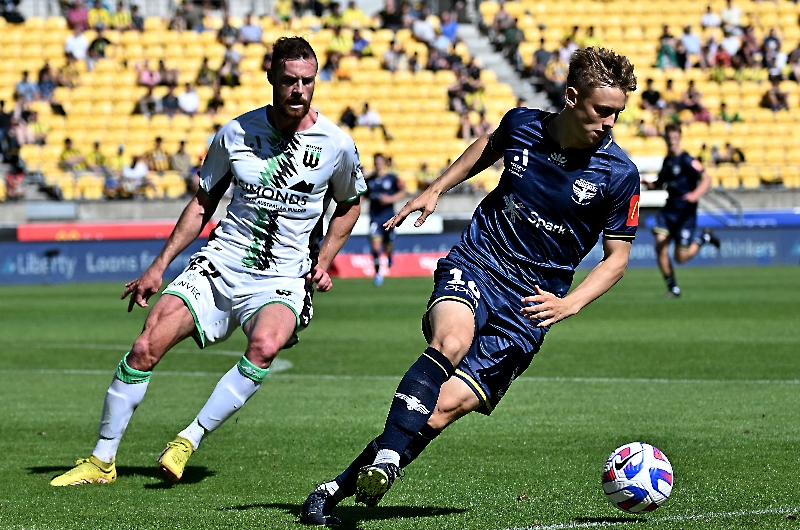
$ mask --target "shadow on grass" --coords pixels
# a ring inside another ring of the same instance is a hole
[[[447,515],[464,513],[468,509],[458,508],[393,506],[379,507],[372,509],[360,506],[338,506],[334,511],[334,515],[342,520],[340,530],[356,529],[359,521],[374,521],[393,520],[399,518],[414,518],[437,517]],[[300,505],[280,503],[264,503],[262,504],[239,505],[235,506],[216,508],[220,511],[241,511],[255,509],[278,509],[296,517],[299,526],[299,519]]]
[[[577,517],[572,520],[573,522],[578,523],[612,524],[642,524],[647,523],[647,518],[618,517]]]
[[[118,478],[140,476],[159,479],[158,483],[143,485],[147,489],[168,489],[179,484],[193,484],[198,483],[208,477],[215,476],[214,472],[203,466],[187,466],[180,483],[173,483],[165,481],[162,474],[156,466],[117,466]],[[58,466],[38,466],[28,468],[29,474],[36,474],[45,477],[49,480],[56,476],[69,470],[72,467]]]

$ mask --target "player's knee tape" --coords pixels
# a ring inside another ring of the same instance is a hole
[[[141,371],[130,367],[127,363],[127,358],[130,353],[129,351],[122,359],[117,368],[115,375],[121,381],[128,384],[138,384],[148,382],[152,376],[152,371]]]
[[[243,355],[237,364],[238,369],[241,374],[254,382],[258,384],[262,383],[265,379],[269,371],[269,368],[261,368],[255,365],[244,356]]]

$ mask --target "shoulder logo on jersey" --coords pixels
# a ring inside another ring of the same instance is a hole
[[[515,155],[510,163],[510,173],[516,176],[521,177],[527,167],[528,163],[528,150],[523,148],[521,158],[519,155]]]
[[[583,179],[578,179],[573,185],[573,194],[572,199],[576,204],[583,205],[587,205],[596,194],[598,189],[596,185]]]
[[[321,154],[322,148],[317,146],[306,146],[305,151],[303,157],[303,166],[311,168],[315,168],[319,165]]]
[[[249,135],[245,135],[244,139],[244,143],[252,150],[255,155],[261,155],[262,145],[262,141],[261,137],[257,135],[253,136]]]
[[[626,226],[638,226],[639,213],[640,205],[639,203],[640,199],[640,195],[636,194],[631,197],[630,202],[629,210],[626,222]]]
[[[563,168],[567,162],[567,157],[561,153],[551,152],[549,160],[558,166]]]
[[[276,292],[279,296],[285,297],[289,297],[292,293],[292,292],[287,290],[277,289]]]

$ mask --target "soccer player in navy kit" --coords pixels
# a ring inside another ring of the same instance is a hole
[[[383,284],[383,277],[380,271],[380,257],[382,250],[387,254],[388,268],[392,267],[395,233],[394,229],[385,230],[382,226],[394,216],[394,203],[402,199],[406,194],[403,181],[399,179],[395,173],[387,170],[387,159],[382,153],[375,153],[374,158],[374,164],[375,170],[366,180],[368,188],[367,196],[370,202],[369,212],[370,216],[370,226],[369,230],[371,246],[371,252],[373,257],[375,272],[374,282],[377,287]]]
[[[668,152],[657,180],[647,186],[651,188],[666,188],[668,192],[667,202],[658,214],[653,229],[658,265],[667,285],[667,296],[673,298],[680,296],[681,290],[677,284],[669,254],[669,244],[675,239],[674,259],[679,264],[686,263],[698,253],[702,245],[709,243],[719,248],[720,242],[708,228],[698,233],[697,226],[697,205],[699,198],[707,192],[711,184],[710,176],[705,172],[701,163],[683,150],[681,146],[681,130],[679,124],[668,124],[665,128],[665,136]]]
[[[331,514],[335,504],[354,493],[357,501],[375,507],[403,469],[447,426],[472,411],[490,414],[511,384],[529,365],[550,326],[574,314],[607,291],[623,276],[638,223],[639,171],[609,135],[629,93],[637,88],[632,66],[626,58],[604,49],[588,48],[575,52],[570,62],[564,109],[559,114],[524,108],[510,109],[494,133],[480,137],[425,191],[410,201],[385,227],[396,227],[414,211],[422,212],[414,224],[419,227],[434,210],[440,195],[495,163],[502,155],[505,167],[498,186],[479,205],[461,239],[439,263],[434,276],[434,289],[423,319],[423,330],[429,346],[405,374],[394,396],[383,433],[371,442],[342,474],[314,490],[301,507],[301,522],[317,525],[336,525],[339,521]],[[568,294],[576,267],[603,235],[604,259]]]

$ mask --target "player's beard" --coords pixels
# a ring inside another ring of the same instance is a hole
[[[284,117],[292,121],[298,121],[303,119],[307,115],[310,110],[311,99],[306,100],[301,97],[294,99],[288,99],[281,102],[276,105],[276,110]],[[298,109],[291,106],[292,103],[302,103],[302,107]]]

